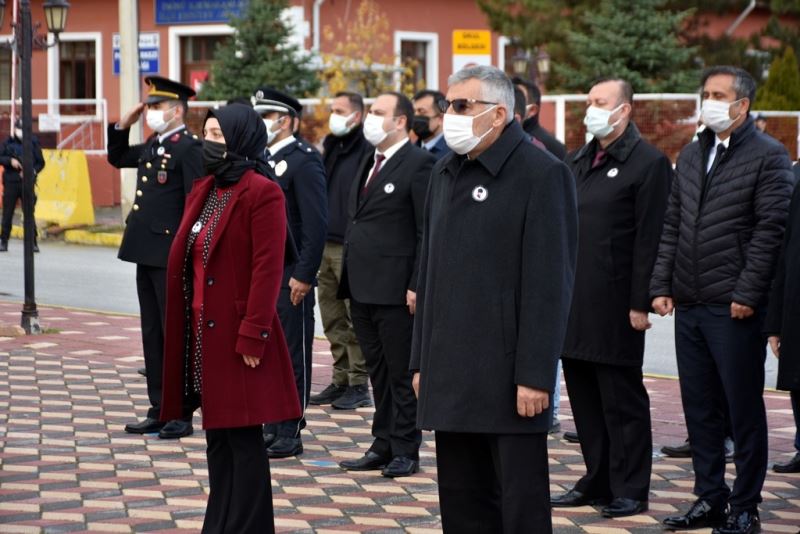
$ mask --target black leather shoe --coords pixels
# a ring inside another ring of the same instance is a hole
[[[310,396],[309,403],[315,405],[320,405],[329,404],[340,397],[346,392],[347,388],[346,386],[340,386],[330,383],[324,390],[317,394]]]
[[[382,476],[390,478],[403,477],[410,476],[419,471],[419,465],[418,461],[405,457],[398,456],[393,458],[389,464],[381,471]]]
[[[580,443],[579,437],[577,433],[578,432],[574,432],[568,431],[563,433],[563,438],[564,440],[571,443]]]
[[[345,460],[340,462],[339,466],[343,469],[350,471],[359,471],[380,470],[386,467],[386,466],[389,461],[388,459],[371,451],[367,451],[362,457],[354,460]]]
[[[144,367],[142,367],[137,369],[137,373],[145,377],[147,376],[146,368]]]
[[[271,445],[267,449],[267,454],[269,458],[285,458],[299,455],[303,453],[303,447],[301,438],[277,437]]]
[[[345,393],[331,403],[332,407],[336,409],[347,410],[353,410],[360,407],[368,407],[374,405],[369,393],[368,386],[365,384],[348,387]]]
[[[125,426],[125,431],[129,433],[138,434],[158,433],[165,425],[165,423],[153,418],[147,418],[137,423],[130,423]]]
[[[662,521],[667,530],[691,530],[703,528],[722,526],[726,519],[726,511],[724,507],[712,505],[708,500],[698,499],[690,508],[685,515],[667,517]]]
[[[37,243],[34,243],[33,248],[33,252],[35,253],[39,253],[40,251],[39,247]]]
[[[276,434],[267,432],[263,434],[263,438],[264,440],[265,446],[267,449],[275,442],[277,438]]]
[[[182,437],[188,436],[193,434],[193,427],[191,421],[174,420],[167,422],[160,431],[159,436],[160,439],[178,439]]]
[[[614,498],[610,504],[602,509],[601,513],[603,517],[609,518],[630,516],[640,514],[648,510],[648,501],[642,501],[626,498]]]
[[[777,473],[796,473],[800,472],[800,453],[798,451],[792,459],[785,463],[777,463],[773,465],[773,471]]]
[[[712,530],[712,534],[754,534],[761,531],[759,515],[757,511],[739,511],[729,513],[724,525]]]
[[[6,241],[0,241],[0,252],[7,252],[8,250],[8,242]]]
[[[576,507],[588,505],[608,505],[611,501],[611,497],[595,497],[589,496],[575,489],[572,489],[567,492],[559,496],[550,498],[551,507]]]
[[[688,438],[680,446],[663,446],[660,451],[665,455],[672,458],[689,458],[692,456],[691,447]]]
[[[554,421],[548,430],[548,434],[551,435],[559,433],[561,430],[561,425],[559,421]]]

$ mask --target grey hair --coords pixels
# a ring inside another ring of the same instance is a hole
[[[480,99],[490,102],[497,102],[499,106],[506,109],[506,123],[511,123],[514,119],[514,104],[515,98],[513,85],[511,80],[504,72],[497,68],[492,66],[475,66],[464,68],[452,74],[448,79],[448,87],[459,84],[475,78],[481,82],[481,90]]]

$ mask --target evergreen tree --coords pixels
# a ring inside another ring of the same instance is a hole
[[[792,47],[787,47],[783,55],[775,58],[769,69],[769,74],[764,84],[758,89],[754,109],[787,111],[800,110],[800,72],[796,55]]]
[[[288,0],[250,0],[246,10],[241,17],[232,18],[231,25],[236,29],[233,38],[218,46],[214,58],[209,81],[204,84],[199,97],[206,100],[222,100],[249,95],[259,86],[269,85],[298,97],[310,96],[319,88],[319,82],[316,72],[312,70],[312,58],[296,46],[288,43],[290,31],[281,15],[288,6]]]
[[[690,11],[676,12],[664,8],[665,0],[603,0],[598,10],[584,13],[584,23],[589,29],[585,32],[569,31],[567,37],[572,64],[555,64],[554,69],[563,77],[565,89],[582,92],[588,90],[591,82],[599,77],[612,75],[629,81],[636,92],[684,92],[696,90],[698,81],[697,69],[692,63],[695,49],[682,45],[678,38],[684,19],[690,15]]]

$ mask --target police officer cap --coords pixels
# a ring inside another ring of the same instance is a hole
[[[196,92],[190,87],[166,78],[158,76],[150,76],[145,78],[145,82],[150,86],[144,104],[153,104],[167,100],[175,100],[188,101],[188,99],[195,96]]]
[[[260,114],[270,111],[277,111],[291,114],[298,117],[302,112],[302,106],[298,100],[291,96],[281,92],[271,87],[265,86],[257,89],[251,99],[254,109]]]

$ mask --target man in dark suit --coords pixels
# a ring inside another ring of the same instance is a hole
[[[513,120],[514,93],[510,78],[492,66],[465,68],[450,77],[444,120],[445,136],[454,153],[438,162],[432,174],[426,205],[424,238],[417,288],[417,311],[410,369],[417,372],[413,380],[419,394],[418,423],[421,428],[434,430],[443,529],[445,534],[512,533],[544,533],[552,532],[548,474],[547,434],[551,421],[550,404],[558,355],[562,347],[571,298],[577,241],[577,219],[574,181],[566,165],[532,144],[520,125]]]
[[[267,158],[286,197],[290,229],[297,248],[298,260],[286,267],[277,306],[291,356],[298,394],[303,412],[307,406],[310,395],[315,302],[314,287],[323,252],[327,229],[327,201],[325,172],[319,153],[304,142],[297,140],[293,134],[297,129],[302,106],[295,98],[269,87],[262,87],[256,91],[253,100],[254,109],[264,118],[268,137]],[[303,450],[301,431],[306,425],[305,417],[264,426],[265,443],[269,458],[282,458],[301,454]]]
[[[336,95],[331,104],[331,114],[329,119],[330,133],[323,141],[324,154],[323,158],[327,179],[328,205],[328,233],[318,276],[318,294],[320,313],[325,333],[330,343],[333,360],[332,382],[321,392],[310,397],[310,404],[331,404],[333,408],[350,410],[373,405],[369,392],[368,375],[364,358],[353,329],[349,309],[349,301],[338,299],[337,294],[341,279],[344,237],[348,221],[347,212],[350,192],[356,179],[359,166],[367,154],[371,154],[374,149],[365,139],[363,133],[364,104],[361,94],[342,92]]]
[[[13,134],[0,147],[0,164],[3,168],[3,201],[2,224],[0,228],[0,252],[6,252],[8,248],[8,240],[10,236],[15,208],[18,200],[22,200],[23,191],[22,162],[23,151],[22,142],[22,126],[19,120],[15,124]],[[41,147],[37,137],[33,136],[31,140],[34,159],[33,165],[34,175],[33,179],[35,184],[36,177],[45,165]],[[34,252],[39,252],[35,234],[34,237]],[[34,194],[34,206],[37,199]]]
[[[364,136],[375,148],[375,152],[364,160],[358,173],[358,181],[350,194],[350,222],[345,237],[344,264],[339,296],[351,299],[351,312],[355,331],[364,354],[372,383],[376,408],[372,424],[373,443],[362,459],[342,461],[339,466],[347,470],[381,470],[385,477],[408,476],[418,471],[418,453],[422,434],[416,427],[416,402],[409,365],[413,320],[416,304],[416,284],[426,188],[435,159],[432,155],[410,143],[408,135],[414,112],[411,102],[398,92],[379,95],[364,123]]]
[[[421,90],[413,98],[414,113],[415,113],[412,125],[412,130],[418,139],[420,147],[432,153],[437,161],[451,152],[444,139],[442,127],[442,114],[439,110],[438,103],[445,98],[441,92],[433,90]]]
[[[526,110],[526,114],[523,118],[522,127],[529,135],[543,144],[549,152],[562,161],[567,157],[566,147],[539,123],[539,113],[541,105],[541,91],[535,82],[518,77],[514,77],[512,81],[525,94],[527,102]]]
[[[153,76],[145,79],[150,88],[146,99],[131,110],[117,123],[108,126],[108,162],[118,168],[130,167],[138,169],[136,197],[128,217],[118,256],[121,260],[137,264],[137,290],[139,299],[148,396],[151,405],[143,421],[126,425],[126,432],[140,434],[158,432],[161,439],[179,438],[193,433],[191,408],[187,406],[183,418],[165,423],[159,422],[162,388],[166,270],[168,253],[183,213],[185,197],[190,192],[194,180],[204,176],[202,142],[185,128],[184,118],[188,109],[187,99],[196,94],[191,88],[164,78]],[[155,132],[144,144],[129,146],[129,130],[145,110],[147,126]]]

